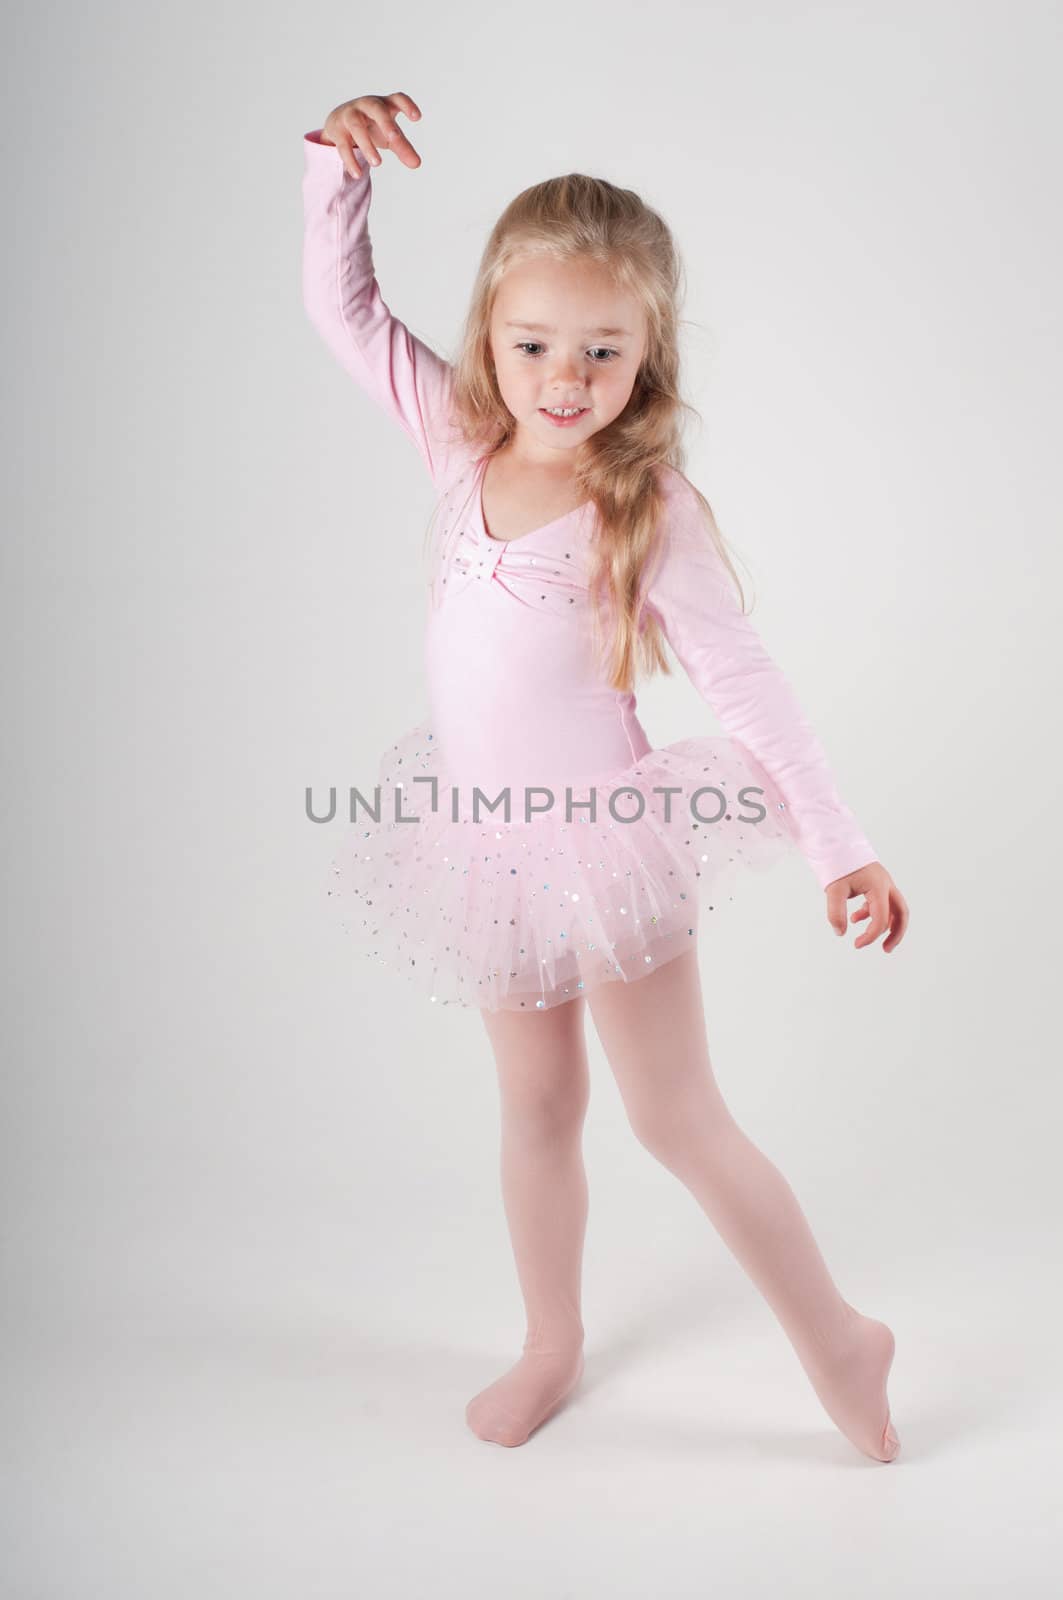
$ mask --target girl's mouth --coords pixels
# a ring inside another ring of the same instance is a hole
[[[540,413],[551,423],[560,427],[570,426],[578,423],[590,409],[582,406],[571,415],[567,416],[556,415],[545,408],[540,408]]]

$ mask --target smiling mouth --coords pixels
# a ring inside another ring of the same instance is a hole
[[[551,408],[545,407],[539,409],[546,414],[560,417],[563,419],[582,414],[590,408],[582,407],[567,407]]]

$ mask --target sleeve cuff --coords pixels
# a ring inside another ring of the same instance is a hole
[[[810,864],[821,889],[825,890],[834,881],[851,875],[865,866],[875,864],[879,859],[869,847],[855,851],[849,850],[846,854],[838,853],[833,860],[821,858]]]
[[[338,170],[349,183],[355,184],[370,179],[372,167],[360,151],[356,151],[356,158],[361,169],[361,176],[358,180],[352,177],[343,161],[338,148],[334,145],[322,142],[320,128],[306,132],[303,137],[304,167],[309,173],[334,176]]]

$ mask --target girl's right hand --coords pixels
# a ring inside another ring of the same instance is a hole
[[[421,111],[406,93],[398,92],[387,96],[364,95],[343,103],[330,112],[323,125],[321,137],[323,143],[334,145],[339,151],[345,167],[353,178],[361,178],[364,174],[354,155],[356,146],[370,165],[379,166],[382,158],[377,148],[378,143],[391,149],[406,166],[416,168],[421,164],[419,156],[397,124],[396,117],[400,111],[415,120],[420,120]]]

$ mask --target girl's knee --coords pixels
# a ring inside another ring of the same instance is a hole
[[[649,1152],[666,1165],[677,1159],[695,1143],[702,1152],[717,1144],[723,1149],[733,1122],[726,1109],[699,1099],[695,1105],[663,1095],[659,1097],[647,1097],[626,1105],[629,1124],[636,1138]]]
[[[529,1136],[544,1140],[579,1131],[584,1123],[589,1103],[589,1080],[584,1063],[579,1057],[540,1063],[543,1070],[512,1073],[500,1067],[500,1080],[504,1113],[511,1121],[519,1124]]]
[[[547,1149],[568,1145],[581,1139],[586,1113],[586,1106],[563,1097],[532,1103],[523,1102],[519,1106],[507,1105],[503,1111],[503,1124],[508,1135],[518,1139],[523,1146]]]

